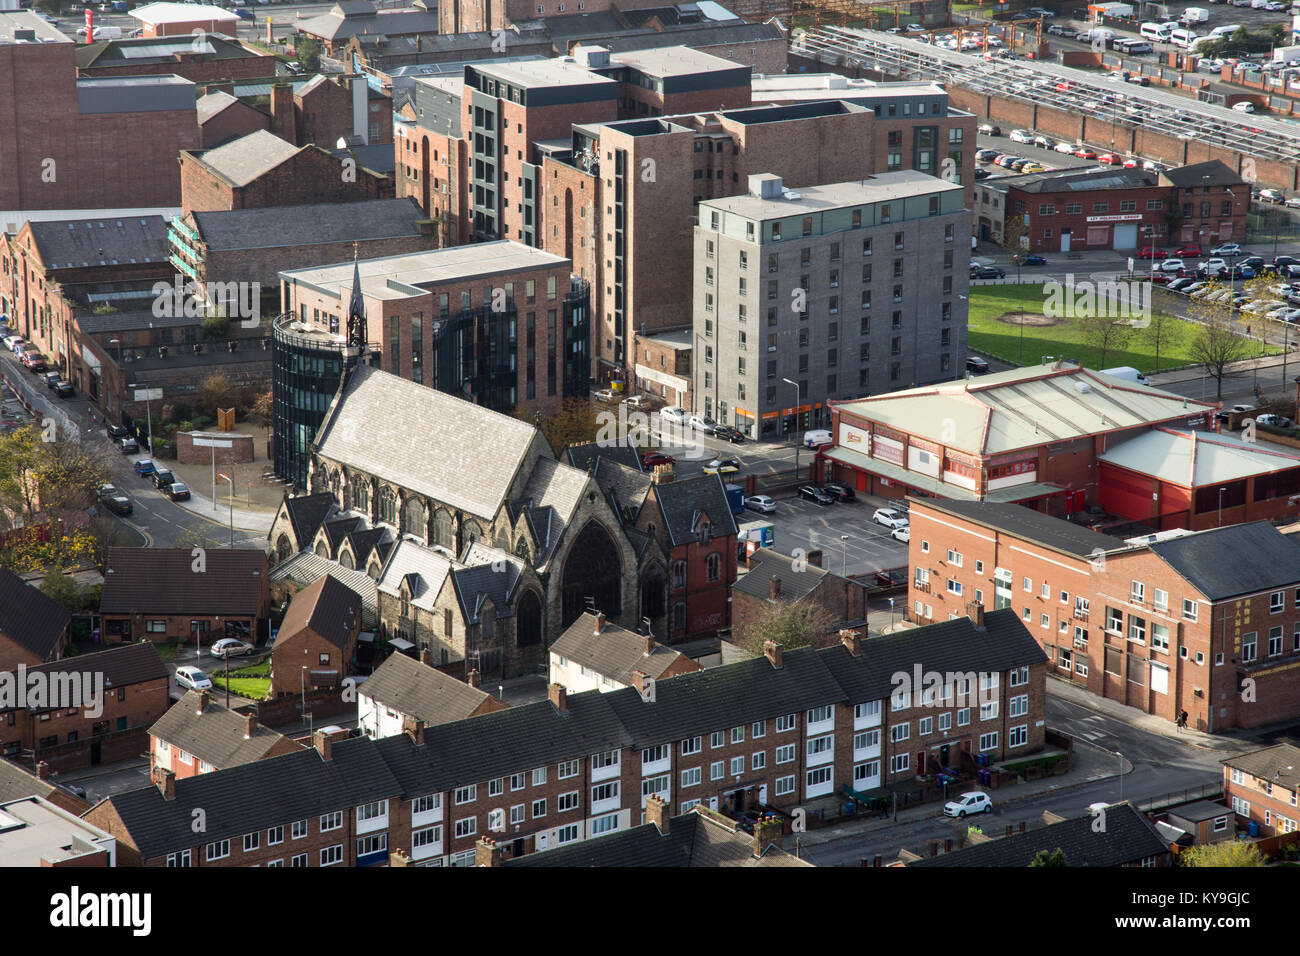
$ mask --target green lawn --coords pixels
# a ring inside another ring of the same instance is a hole
[[[1084,344],[1080,324],[1074,319],[1059,319],[1055,325],[1023,325],[1023,351],[1021,326],[1013,322],[999,321],[999,317],[1023,309],[1026,315],[1043,316],[1046,297],[1041,284],[971,286],[969,303],[969,345],[972,349],[1018,365],[1035,365],[1048,355],[1079,361],[1085,367],[1095,369],[1129,365],[1145,373],[1157,371],[1154,349],[1141,330],[1133,332],[1122,348],[1108,350],[1103,360],[1100,351]],[[1194,360],[1190,350],[1195,324],[1175,319],[1174,331],[1161,343],[1159,367],[1163,369],[1191,364]],[[1269,354],[1278,352],[1277,347],[1268,347]]]
[[[250,700],[262,700],[268,695],[271,682],[269,678],[237,678],[232,676],[229,682],[230,693]],[[222,676],[215,674],[212,677],[215,691],[224,692],[227,683]]]

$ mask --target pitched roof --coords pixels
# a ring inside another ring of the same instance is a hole
[[[28,225],[44,266],[50,269],[81,268],[91,266],[134,263],[165,262],[168,256],[167,224],[161,215],[148,215],[107,219],[32,221]]]
[[[414,237],[421,235],[415,221],[423,216],[412,197],[344,202],[192,213],[201,239],[212,251],[221,251],[332,244],[357,241]]]
[[[578,507],[587,488],[588,476],[586,472],[547,457],[538,458],[517,502],[528,510],[539,544],[534,564],[541,567],[550,558]]]
[[[325,575],[294,595],[279,629],[278,643],[308,628],[343,651],[347,649],[354,633],[353,626],[360,614],[361,600],[357,593],[333,576]]]
[[[392,654],[360,685],[358,693],[396,712],[423,720],[427,728],[470,717],[491,695],[403,654]]]
[[[381,475],[389,482],[475,516],[491,520],[499,511],[517,471],[538,434],[533,425],[363,364],[354,371],[342,393],[333,400],[316,440],[316,450],[323,456],[373,474]],[[376,421],[388,422],[383,442],[373,440]]]
[[[218,90],[200,97],[197,102],[196,107],[198,121],[201,126],[229,107],[240,102],[236,97],[222,90]]]
[[[1243,177],[1218,159],[1209,161],[1169,169],[1161,173],[1161,177],[1172,185],[1182,188],[1197,188],[1205,186],[1228,186],[1242,184]]]
[[[399,596],[401,586],[405,581],[410,595],[410,603],[420,609],[431,610],[452,568],[460,564],[438,551],[408,535],[402,537],[394,546],[386,561],[376,584],[377,590],[391,596]]]
[[[280,563],[269,574],[272,583],[287,579],[303,586],[309,585],[324,575],[332,575],[361,596],[363,611],[363,627],[370,628],[377,626],[378,620],[377,593],[376,582],[364,571],[346,568],[338,563],[316,555],[310,551],[303,551]]]
[[[701,520],[706,514],[711,523],[711,536],[715,538],[738,534],[737,527],[720,475],[703,475],[695,478],[678,479],[653,486],[670,544],[674,547],[699,541],[701,537]]]
[[[247,717],[222,706],[209,696],[203,712],[199,711],[200,693],[190,690],[150,728],[150,735],[198,757],[215,768],[223,769],[262,759],[271,748],[285,739],[280,733],[256,723],[252,737],[246,737]]]
[[[266,556],[260,549],[205,549],[200,571],[189,548],[151,549],[114,547],[109,550],[101,601],[101,613],[112,614],[150,613],[155,614],[184,614],[257,615],[261,609],[262,585],[266,578],[267,567]]]
[[[509,603],[522,573],[523,562],[514,556],[474,541],[461,561],[465,566],[451,569],[451,574],[454,590],[467,624],[478,624],[481,611],[487,599],[491,600],[497,617],[509,616]]]
[[[1300,467],[1300,456],[1278,448],[1266,447],[1226,434],[1188,429],[1156,428],[1137,435],[1111,447],[1098,456],[1098,460],[1185,487],[1192,488]]]
[[[327,491],[314,494],[285,498],[283,504],[292,526],[300,548],[309,547],[321,525],[336,505],[332,494]]]
[[[1283,534],[1269,522],[1263,520],[1211,529],[1149,544],[1150,549],[1209,600],[1214,601],[1291,586],[1300,581],[1300,540]]]
[[[298,147],[265,130],[259,130],[215,148],[204,151],[198,155],[200,161],[236,187],[247,185],[283,163],[306,147]]]
[[[155,646],[150,641],[143,641],[123,645],[102,651],[84,654],[27,668],[27,673],[60,674],[87,674],[93,682],[102,676],[105,693],[112,689],[155,680],[168,680],[169,672],[160,657]],[[58,708],[36,708],[41,711]]]
[[[64,793],[49,780],[42,780],[35,774],[0,757],[0,804],[33,796],[56,802]]]
[[[1089,558],[1098,550],[1108,552],[1129,547],[1124,541],[1060,518],[1045,514],[1019,504],[925,498],[914,500],[914,505],[923,511],[930,509],[961,518],[988,528],[999,530],[1058,552],[1075,557]]]
[[[779,598],[783,601],[798,601],[812,592],[830,572],[805,561],[796,571],[794,558],[767,548],[759,548],[750,558],[750,569],[738,578],[732,589],[748,595],[766,600],[770,598],[770,579],[775,576],[780,582]]]
[[[999,189],[1015,189],[1024,192],[1038,194],[1152,187],[1157,186],[1157,175],[1140,169],[1100,167],[1081,170],[1057,170],[1000,178],[996,181],[987,181],[983,185]]]
[[[1300,790],[1300,748],[1287,743],[1282,743],[1233,756],[1220,761],[1225,765],[1252,775],[1293,791]]]
[[[1040,851],[1062,850],[1068,867],[1115,867],[1140,861],[1148,857],[1169,855],[1170,845],[1132,804],[1126,802],[1105,808],[1105,829],[1097,832],[1094,819],[1090,814],[914,862],[911,867],[1027,867]]]
[[[645,652],[646,636],[607,622],[600,632],[596,632],[596,615],[584,612],[551,646],[550,651],[624,685],[638,686],[633,671],[639,671],[656,680],[671,666],[681,661],[684,655],[674,648],[656,643],[650,655]]]
[[[628,444],[606,445],[599,442],[588,442],[569,446],[564,450],[569,465],[586,471],[592,461],[616,462],[639,472],[643,470],[640,456],[636,448]]]
[[[612,495],[618,510],[631,507],[638,508],[643,504],[652,482],[651,476],[636,468],[625,465],[621,462],[602,457],[595,460],[594,472],[592,476],[605,496]]]
[[[67,629],[71,616],[66,608],[6,568],[0,566],[0,634],[40,660],[46,660],[52,653]]]

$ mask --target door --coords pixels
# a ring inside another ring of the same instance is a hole
[[[743,790],[737,790],[732,794],[733,810],[737,813],[742,813],[744,810],[744,799],[745,791]]]
[[[101,741],[97,740],[90,741],[90,758],[92,767],[101,763]]]
[[[1068,229],[1062,231],[1060,238],[1060,251],[1065,252],[1069,252],[1071,243],[1071,234]]]
[[[1113,245],[1114,250],[1128,250],[1136,248],[1138,244],[1137,223],[1128,223],[1115,226],[1113,234],[1114,238]]]
[[[949,766],[950,745],[945,744],[940,747],[939,756],[940,764],[944,767]]]
[[[191,630],[190,637],[191,641],[207,643],[207,639],[210,629],[210,622],[206,620],[200,621],[192,621],[190,626]]]

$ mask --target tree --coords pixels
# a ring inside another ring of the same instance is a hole
[[[834,622],[828,609],[814,601],[770,603],[756,618],[737,629],[733,636],[733,642],[755,654],[762,654],[765,642],[773,641],[787,650],[821,643]]]
[[[315,38],[300,36],[295,39],[294,48],[298,61],[304,69],[313,73],[319,69],[321,52],[319,43]]]
[[[271,389],[266,389],[255,397],[251,405],[250,415],[256,423],[264,427],[269,427],[273,419],[273,394]]]
[[[1027,249],[1021,238],[1028,236],[1028,228],[1025,224],[1023,214],[1013,214],[1009,212],[1005,215],[1001,242],[1002,246],[1015,254],[1022,254]]]
[[[1108,352],[1122,350],[1128,344],[1133,332],[1131,317],[1118,318],[1104,313],[1108,310],[1103,307],[1098,310],[1101,314],[1080,317],[1079,321],[1084,342],[1089,347],[1100,352],[1098,367],[1103,368],[1107,367],[1106,359]]]
[[[205,316],[201,324],[202,331],[205,339],[214,338],[225,338],[229,330],[230,318],[223,309],[218,309]]]
[[[72,614],[88,614],[98,610],[102,589],[101,585],[80,585],[72,575],[61,573],[48,573],[40,584],[40,590],[55,601],[61,604]]]
[[[1188,314],[1198,325],[1191,342],[1190,353],[1195,363],[1203,365],[1208,373],[1216,379],[1217,397],[1222,398],[1222,382],[1226,366],[1244,357],[1247,352],[1247,340],[1238,335],[1233,320],[1231,305],[1206,301],[1210,296],[1221,288],[1218,282],[1211,280],[1200,292],[1204,293],[1189,307]]]
[[[1069,867],[1065,855],[1059,847],[1051,851],[1045,850],[1040,850],[1028,866],[1032,867]]]
[[[1197,846],[1179,853],[1180,866],[1197,868],[1218,867],[1261,867],[1265,865],[1264,859],[1257,845],[1246,841],[1227,840],[1216,843]]]
[[[525,409],[515,409],[514,417],[539,427],[556,454],[560,455],[569,446],[595,441],[599,431],[598,409],[587,399],[572,397],[564,400],[546,415]]]
[[[1177,338],[1182,328],[1181,323],[1170,314],[1153,311],[1150,317],[1148,326],[1142,330],[1142,337],[1154,347],[1155,353],[1155,367],[1152,372],[1159,372],[1159,361],[1161,348]]]
[[[234,388],[232,382],[226,374],[216,371],[203,380],[198,389],[196,400],[199,407],[205,414],[215,417],[218,409],[231,407],[234,402]]]

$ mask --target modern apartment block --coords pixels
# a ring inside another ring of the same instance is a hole
[[[751,438],[771,437],[827,420],[825,401],[954,377],[965,355],[970,219],[962,186],[911,170],[793,191],[777,175],[750,175],[748,195],[703,201],[695,230],[693,319],[699,359],[694,366],[695,410],[735,426]]]

